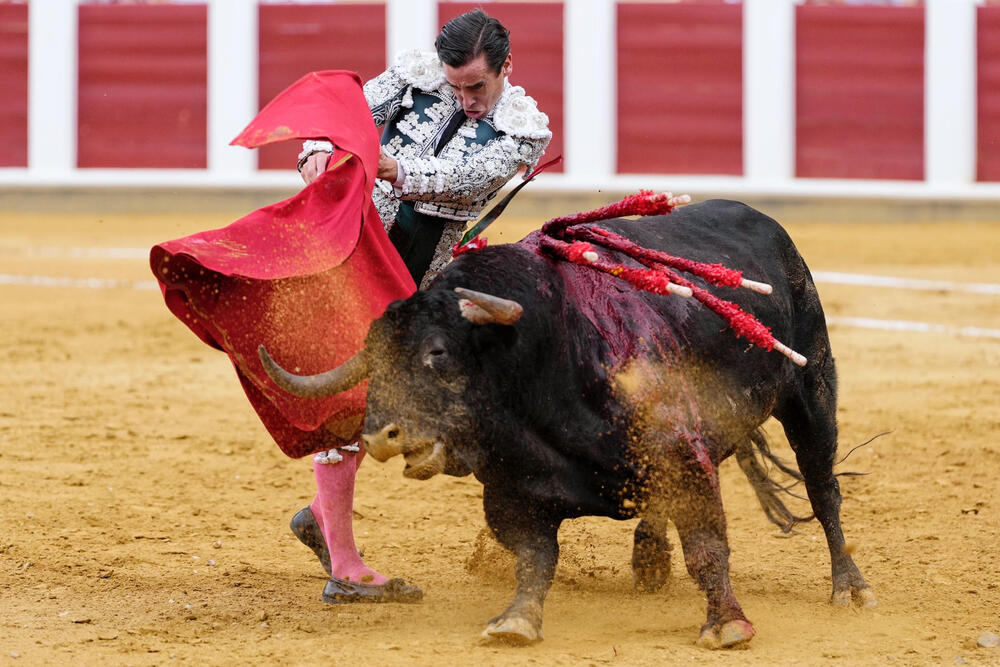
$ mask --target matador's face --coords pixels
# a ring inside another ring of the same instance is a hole
[[[447,81],[456,95],[467,116],[476,119],[482,118],[492,110],[502,94],[505,79],[512,70],[512,60],[509,54],[498,72],[491,71],[483,53],[461,66],[455,68],[444,63],[443,67]]]

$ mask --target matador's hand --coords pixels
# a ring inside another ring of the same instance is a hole
[[[386,154],[384,148],[380,148],[380,153],[377,177],[384,180],[394,184],[399,175],[397,161]]]
[[[315,180],[326,168],[332,153],[320,151],[309,156],[303,164],[300,174],[305,183],[308,184]]]

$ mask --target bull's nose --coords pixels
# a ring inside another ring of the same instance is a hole
[[[400,428],[394,423],[386,426],[377,433],[373,434],[362,434],[362,440],[366,449],[376,460],[383,462],[393,457],[402,453],[402,449],[403,441]]]

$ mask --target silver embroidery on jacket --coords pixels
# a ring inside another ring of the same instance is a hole
[[[434,155],[435,142],[459,105],[451,87],[447,85],[441,65],[434,52],[408,51],[401,54],[390,68],[364,85],[364,93],[377,126],[393,125],[398,132],[384,146],[387,153],[398,161],[406,175],[398,191],[383,180],[376,181],[373,200],[387,231],[394,223],[400,199],[412,200],[416,212],[455,221],[446,226],[430,268],[420,286],[425,287],[450,259],[452,246],[459,240],[467,222],[476,219],[501,188],[520,170],[530,171],[538,162],[551,138],[547,115],[537,110],[537,103],[520,87],[505,81],[501,96],[494,108],[482,119],[467,119],[438,154]],[[414,95],[430,96],[437,99],[417,112]]]

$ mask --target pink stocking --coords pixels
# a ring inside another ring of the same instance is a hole
[[[335,462],[336,454],[325,459],[321,456],[315,458],[313,464],[317,487],[317,494],[310,507],[325,539],[330,555],[333,576],[341,579],[378,585],[386,582],[387,578],[366,566],[358,554],[353,535],[353,501],[356,472],[364,456],[363,452],[357,453],[341,450],[335,450],[344,460]]]

